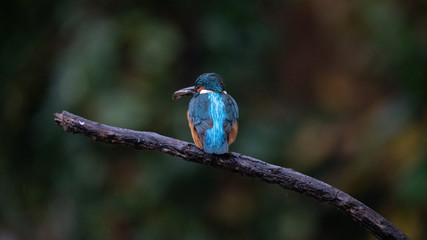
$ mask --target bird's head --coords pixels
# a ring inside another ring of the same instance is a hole
[[[174,100],[177,99],[181,98],[183,96],[192,95],[203,93],[202,91],[217,92],[225,92],[225,89],[222,77],[219,75],[215,73],[204,73],[197,78],[195,82],[195,86],[191,86],[186,88],[181,89],[175,92],[172,97]]]
[[[195,82],[196,86],[195,87],[198,92],[199,92],[204,89],[216,92],[221,92],[225,90],[223,80],[221,76],[215,73],[204,73],[197,78]]]

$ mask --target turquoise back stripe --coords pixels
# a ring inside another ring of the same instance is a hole
[[[208,93],[208,99],[210,100],[209,115],[213,122],[213,128],[206,130],[205,145],[214,148],[220,148],[223,144],[225,140],[225,133],[223,129],[223,125],[227,115],[225,111],[225,105],[222,98],[220,93]]]

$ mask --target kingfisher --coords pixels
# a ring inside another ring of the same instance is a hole
[[[175,92],[172,97],[174,100],[188,95],[193,97],[189,103],[187,114],[188,123],[193,140],[197,147],[209,154],[224,154],[229,152],[229,145],[235,141],[238,130],[238,106],[234,99],[226,92],[222,77],[215,73],[204,73],[197,78],[194,86],[181,89]]]

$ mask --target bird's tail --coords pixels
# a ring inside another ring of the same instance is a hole
[[[229,149],[229,146],[227,142],[228,141],[224,141],[221,145],[220,147],[214,146],[208,146],[206,143],[204,146],[204,152],[211,154],[221,154],[228,153]]]

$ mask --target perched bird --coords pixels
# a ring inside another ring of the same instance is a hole
[[[174,100],[186,95],[191,95],[193,96],[189,103],[189,107],[187,113],[187,117],[193,140],[197,147],[210,154],[223,154],[229,152],[229,145],[235,141],[238,130],[237,118],[238,120],[238,107],[235,101],[225,90],[223,80],[221,76],[215,73],[204,73],[197,78],[195,82],[195,86],[184,88],[175,92],[172,97]]]

